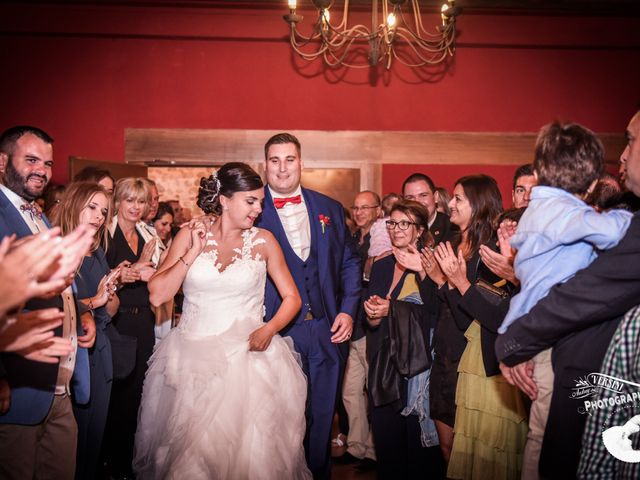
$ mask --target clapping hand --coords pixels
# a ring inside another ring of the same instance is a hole
[[[390,301],[388,298],[384,299],[377,295],[373,295],[365,301],[363,305],[368,318],[370,319],[370,322],[375,324],[380,322],[380,318],[388,316]]]
[[[151,262],[151,260],[155,251],[156,241],[158,241],[154,238],[151,239],[144,244],[143,249],[139,258],[138,262],[144,263]]]
[[[38,234],[17,242],[14,236],[5,237],[0,244],[0,314],[12,308],[17,307],[30,298],[42,296],[51,291],[57,290],[63,287],[65,283],[63,279],[51,279],[44,273],[54,268],[62,253],[59,244],[53,244],[50,235]],[[55,237],[59,232],[58,228],[52,232]]]
[[[83,224],[64,237],[56,237],[54,240],[58,245],[61,250],[61,255],[55,267],[44,274],[51,280],[62,279],[69,285],[72,281],[80,264],[94,240],[95,228],[89,225]],[[45,235],[51,231],[44,233]]]
[[[132,263],[126,261],[122,263],[117,267],[121,267],[120,277],[120,281],[124,284],[125,283],[132,283],[137,281],[141,279],[140,273],[138,269],[132,268]]]
[[[43,309],[23,312],[16,315],[5,320],[0,328],[0,351],[9,352],[17,352],[49,340],[54,336],[54,329],[63,324],[64,313],[56,308]],[[67,340],[68,349],[67,353],[71,351],[71,343]]]
[[[141,263],[142,262],[137,262],[131,266],[129,270],[132,270],[139,273],[139,279],[147,283],[154,273],[155,274],[156,270],[153,266],[152,262],[147,262]]]
[[[95,308],[104,306],[114,295],[117,288],[117,279],[120,275],[120,267],[117,267],[102,278],[97,288],[96,294],[91,299],[91,305]]]
[[[392,246],[392,251],[397,263],[406,269],[416,272],[420,273],[424,271],[419,252],[413,246],[409,245],[406,250],[400,249],[396,247]]]
[[[453,251],[452,245],[448,241],[445,243],[441,243],[436,246],[435,253],[435,257],[442,271],[447,278],[449,283],[452,287],[457,288],[461,294],[465,293],[471,285],[467,277],[467,271],[466,262],[462,253],[462,249],[459,249],[457,256]]]
[[[420,258],[423,268],[425,272],[434,283],[438,286],[442,286],[447,280],[447,278],[440,267],[434,253],[435,250],[424,248],[421,252]]]
[[[515,251],[511,246],[510,242],[511,238],[515,233],[517,228],[517,222],[506,219],[500,225],[497,232],[498,238],[499,253],[492,250],[488,247],[484,245],[480,246],[479,253],[484,264],[496,275],[510,282],[515,285],[519,285],[519,280],[516,278],[513,266]]]

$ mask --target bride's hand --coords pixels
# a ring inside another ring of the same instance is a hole
[[[202,222],[194,222],[192,226],[191,223],[188,228],[190,229],[191,237],[191,248],[196,250],[198,255],[202,252],[206,245],[206,236],[207,226]]]
[[[261,327],[251,333],[249,337],[249,351],[265,351],[269,347],[271,340],[275,334],[268,323]]]

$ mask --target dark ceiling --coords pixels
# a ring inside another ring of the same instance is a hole
[[[456,4],[469,13],[502,13],[525,14],[591,15],[605,15],[640,16],[640,0],[456,0]],[[61,0],[45,1],[23,0],[19,2],[8,2],[0,1],[0,3],[63,4],[140,6],[166,6],[192,8],[222,7],[241,8],[260,8],[287,9],[287,0],[92,0]],[[421,6],[439,8],[446,0],[418,0]],[[349,0],[355,8],[370,8],[371,0]],[[298,0],[298,7],[304,9],[312,8],[312,0]],[[338,7],[343,4],[343,0],[334,0],[334,6]],[[405,1],[410,4],[410,0]]]

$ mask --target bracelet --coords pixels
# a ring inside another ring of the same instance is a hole
[[[189,267],[189,265],[183,258],[183,256],[180,256],[179,259],[185,266]]]
[[[89,298],[89,302],[88,304],[89,310],[94,310],[93,301],[92,303],[92,298]]]

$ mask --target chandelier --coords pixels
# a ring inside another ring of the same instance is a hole
[[[382,62],[387,70],[391,68],[392,62],[396,60],[407,66],[417,68],[441,63],[449,56],[453,56],[455,48],[455,20],[462,10],[454,5],[455,0],[449,0],[441,8],[442,25],[436,26],[431,33],[424,28],[418,0],[371,0],[371,28],[361,24],[348,27],[349,0],[345,0],[341,21],[337,24],[332,23],[330,11],[334,0],[311,0],[318,12],[311,34],[306,36],[298,32],[298,25],[304,18],[296,12],[296,0],[288,0],[289,13],[282,17],[290,24],[290,40],[293,50],[305,60],[312,61],[320,57],[330,68],[347,67],[360,68],[375,67]],[[410,12],[405,3],[411,4]]]

